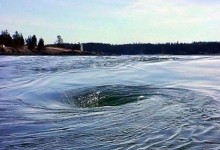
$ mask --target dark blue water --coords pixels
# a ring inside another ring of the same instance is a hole
[[[101,57],[18,57],[0,56],[0,149],[96,149],[168,149],[220,149],[220,56],[135,56]]]

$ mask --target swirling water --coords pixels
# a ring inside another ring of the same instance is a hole
[[[36,56],[18,57],[0,56],[0,149],[119,149],[220,149],[220,75],[220,56],[118,56],[68,57]]]

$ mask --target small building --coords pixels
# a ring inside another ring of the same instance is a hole
[[[80,47],[80,51],[83,52],[83,44],[81,42]]]
[[[83,44],[79,42],[78,45],[79,43],[79,49],[82,53],[83,51]]]

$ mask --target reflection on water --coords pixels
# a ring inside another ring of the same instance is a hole
[[[159,56],[122,56],[118,57],[0,57],[1,66],[0,83],[0,149],[220,149],[220,110],[219,112],[220,100],[218,81],[220,73],[218,69],[220,60],[219,57],[181,57]]]

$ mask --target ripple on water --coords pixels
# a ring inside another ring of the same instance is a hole
[[[0,140],[4,138],[4,145],[8,148],[32,148],[37,147],[40,149],[50,149],[54,148],[60,149],[64,148],[99,149],[115,149],[119,148],[134,149],[184,149],[219,148],[219,137],[220,133],[219,126],[219,111],[213,98],[198,92],[186,89],[168,88],[160,88],[148,86],[111,85],[109,86],[99,86],[74,90],[65,92],[60,100],[64,105],[69,106],[64,109],[47,109],[45,104],[44,109],[40,109],[31,114],[30,112],[22,112],[25,117],[18,119],[27,121],[16,125],[10,124],[10,128],[15,128],[16,132],[10,133],[9,129],[6,125],[1,127],[6,133],[0,136]]]
[[[169,88],[158,88],[147,86],[129,86],[117,85],[113,86],[104,86],[81,89],[67,92],[65,103],[73,107],[88,108],[93,109],[99,107],[101,112],[106,109],[100,109],[107,106],[106,116],[110,109],[111,115],[107,117],[112,121],[110,122],[102,118],[104,126],[103,128],[99,127],[95,128],[101,130],[108,135],[108,138],[100,134],[100,138],[105,141],[113,142],[114,143],[117,138],[118,145],[123,144],[129,146],[139,148],[137,147],[154,148],[190,148],[194,147],[201,148],[206,145],[207,145],[208,141],[212,141],[211,147],[216,147],[219,143],[219,121],[218,119],[219,113],[218,109],[215,105],[215,101],[213,98],[198,92],[185,89]],[[198,143],[199,140],[205,141]],[[212,120],[209,118],[217,118]],[[118,122],[115,124],[111,122]]]

